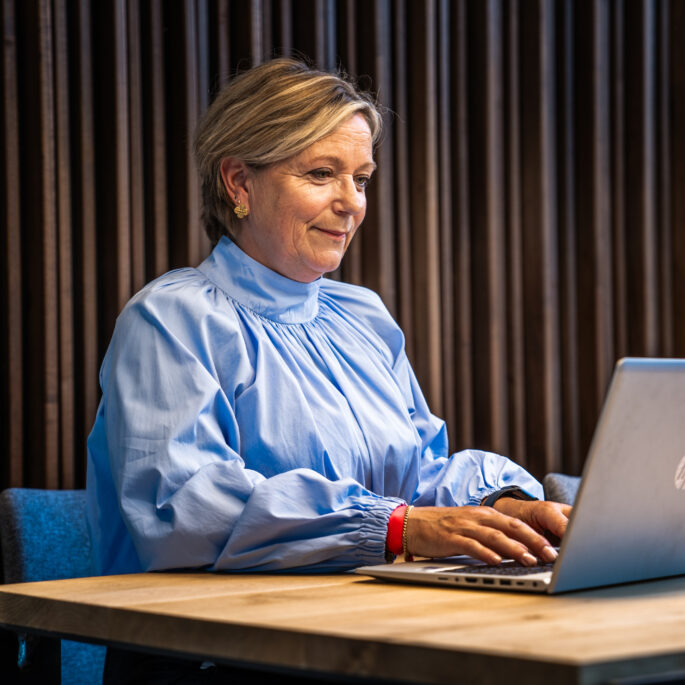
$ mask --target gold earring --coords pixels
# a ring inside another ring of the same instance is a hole
[[[249,210],[247,206],[243,205],[242,201],[239,201],[237,195],[235,197],[236,205],[233,210],[235,214],[239,219],[243,219],[249,214]]]

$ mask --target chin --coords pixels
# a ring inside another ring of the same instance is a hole
[[[339,268],[342,260],[342,254],[336,254],[328,258],[323,258],[311,263],[310,266],[311,270],[321,275],[332,272]]]
[[[338,260],[332,261],[326,264],[321,266],[318,270],[321,276],[323,276],[336,270],[340,267],[341,261],[339,258]]]

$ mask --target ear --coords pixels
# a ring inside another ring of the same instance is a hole
[[[236,205],[240,203],[249,208],[249,193],[247,185],[248,174],[248,166],[242,161],[232,157],[226,157],[221,162],[220,171],[222,180],[225,188],[230,198]]]

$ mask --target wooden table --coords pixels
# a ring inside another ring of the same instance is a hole
[[[423,683],[601,683],[624,677],[685,669],[685,577],[552,597],[391,584],[352,575],[225,575],[198,573],[151,573],[0,586],[0,624],[22,630],[214,660],[319,671],[329,673]]]

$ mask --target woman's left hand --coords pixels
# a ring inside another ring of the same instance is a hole
[[[502,513],[519,519],[526,523],[537,532],[548,537],[549,533],[557,538],[561,539],[567,527],[572,506],[549,501],[535,501],[519,500],[509,497],[502,497],[495,502],[493,508]]]

